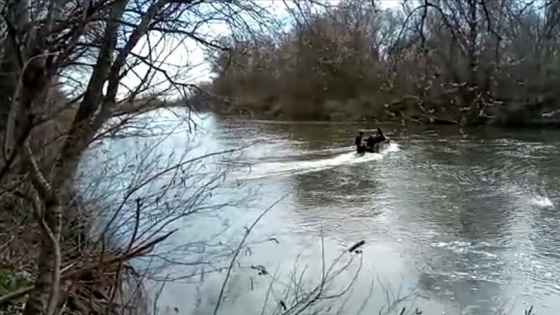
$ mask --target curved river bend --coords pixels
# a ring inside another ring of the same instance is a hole
[[[243,266],[265,266],[269,273],[289,275],[296,265],[315,273],[321,270],[321,256],[329,261],[357,241],[364,240],[362,268],[353,288],[349,314],[365,306],[365,313],[376,312],[387,304],[387,291],[391,300],[411,292],[412,304],[422,309],[424,314],[495,314],[502,309],[508,314],[520,314],[531,305],[541,314],[552,315],[560,306],[560,213],[556,205],[560,203],[560,158],[560,137],[553,131],[476,130],[467,136],[459,134],[455,129],[421,129],[402,132],[395,128],[385,127],[395,142],[388,151],[360,158],[355,156],[351,144],[359,126],[346,124],[288,123],[224,119],[209,116],[202,121],[196,149],[200,152],[239,147],[255,142],[229,163],[251,165],[250,170],[234,170],[228,176],[227,187],[214,198],[226,198],[247,192],[247,203],[233,207],[223,216],[238,229],[252,221],[262,210],[289,193],[256,227],[249,238],[272,240],[254,246],[240,258]],[[179,281],[166,285],[160,298],[161,313],[206,314],[212,311],[224,273],[183,283]],[[230,279],[222,314],[260,314],[268,283],[254,268],[240,268]],[[182,238],[203,237],[220,228],[201,221],[183,228]],[[169,149],[185,146],[186,136],[179,134],[166,144]],[[186,267],[175,267],[177,272],[189,273]],[[322,313],[336,313],[335,309],[328,307]]]

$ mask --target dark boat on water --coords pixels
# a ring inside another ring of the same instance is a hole
[[[390,144],[390,140],[389,139],[385,139],[384,141],[374,144],[372,148],[366,148],[365,152],[357,153],[360,155],[364,155],[368,153],[379,153],[389,148]]]

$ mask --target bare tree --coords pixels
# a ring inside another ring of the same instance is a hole
[[[171,226],[186,216],[211,209],[219,209],[220,205],[202,205],[205,198],[223,182],[224,170],[214,169],[214,173],[197,174],[201,165],[213,156],[231,154],[236,150],[191,156],[170,157],[165,165],[144,157],[133,174],[112,174],[131,182],[121,191],[105,186],[106,193],[97,190],[95,208],[82,209],[86,203],[85,192],[76,186],[76,178],[92,175],[78,171],[85,154],[108,138],[135,136],[145,136],[151,122],[139,114],[169,105],[165,98],[177,94],[185,96],[195,86],[184,71],[194,66],[188,63],[171,65],[174,52],[188,42],[214,49],[227,49],[206,38],[206,27],[216,21],[234,28],[249,30],[256,19],[267,20],[266,12],[253,3],[204,3],[200,1],[149,0],[143,1],[115,0],[83,1],[22,1],[8,0],[3,10],[3,47],[1,63],[4,77],[0,105],[3,113],[1,125],[3,161],[0,182],[10,198],[7,202],[23,205],[26,210],[22,214],[34,217],[42,233],[33,284],[0,297],[2,304],[28,294],[24,314],[53,314],[68,303],[75,309],[84,309],[76,297],[83,296],[79,291],[69,295],[69,284],[84,283],[71,289],[81,288],[90,294],[99,294],[90,282],[100,275],[116,273],[115,280],[119,282],[129,260],[146,254],[173,234]],[[104,223],[95,242],[73,244],[75,235],[91,238],[79,215],[89,214],[93,211],[98,224]],[[123,246],[123,225],[128,226],[129,240]],[[194,180],[202,186],[185,188],[186,183]],[[158,218],[155,222],[143,218],[145,213]],[[121,168],[126,170],[130,168],[132,161],[125,161]],[[192,120],[185,114],[185,123],[193,128]],[[112,291],[108,300],[113,301],[118,294]],[[144,148],[158,147],[156,143]],[[132,85],[125,84],[132,78]]]
[[[234,101],[235,108],[249,109],[259,114],[309,119],[351,119],[374,118],[379,120],[404,119],[426,123],[469,124],[547,123],[542,115],[548,117],[557,110],[555,89],[551,86],[558,71],[557,64],[553,56],[558,45],[556,7],[552,2],[530,2],[510,0],[488,1],[425,0],[404,2],[401,8],[382,11],[368,1],[343,1],[334,7],[324,6],[314,1],[299,2],[287,10],[293,15],[294,27],[284,36],[275,35],[249,45],[245,42],[234,42],[235,52],[214,56],[218,76],[213,82],[213,91]],[[266,51],[265,62],[256,67],[248,58],[257,50]],[[263,85],[242,83],[247,81],[268,82]],[[282,87],[271,92],[266,86]],[[295,103],[299,104],[294,110],[290,106]],[[294,80],[301,84],[291,84]]]

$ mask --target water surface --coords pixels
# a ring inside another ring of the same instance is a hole
[[[222,313],[233,314],[251,314],[260,312],[274,272],[278,272],[277,282],[286,281],[293,270],[306,270],[310,278],[321,273],[323,256],[327,264],[354,243],[363,240],[361,272],[346,306],[348,313],[359,311],[366,299],[365,313],[376,312],[388,303],[386,293],[406,295],[412,292],[409,300],[427,314],[494,314],[503,308],[509,313],[520,314],[530,305],[534,305],[540,314],[555,314],[554,309],[560,308],[560,217],[558,209],[560,186],[559,136],[553,131],[475,130],[463,135],[453,128],[419,128],[406,130],[389,126],[385,129],[395,143],[387,152],[359,157],[353,153],[352,142],[358,128],[377,128],[363,125],[274,122],[216,118],[211,116],[201,121],[201,131],[187,140],[185,134],[178,134],[165,144],[166,150],[185,149],[188,143],[197,143],[191,154],[250,145],[239,154],[206,162],[208,166],[230,164],[250,166],[231,170],[219,191],[205,202],[210,203],[216,200],[236,199],[236,204],[224,208],[212,220],[193,218],[183,222],[181,234],[173,242],[197,239],[212,241],[227,221],[228,231],[220,234],[220,240],[237,239],[261,211],[287,194],[285,198],[267,214],[250,235],[250,241],[264,240],[242,254],[228,287]],[[206,314],[213,309],[225,272],[167,284],[159,300],[161,313],[179,310],[180,314]],[[200,266],[175,266],[172,273],[189,274]],[[275,300],[269,296],[269,311],[278,310],[282,294],[277,292]],[[260,276],[250,266],[263,265],[270,275]],[[336,313],[339,305],[335,303],[322,309],[322,313]],[[353,277],[353,267],[341,275],[341,283]]]

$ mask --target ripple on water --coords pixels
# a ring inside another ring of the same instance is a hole
[[[559,152],[558,139],[549,139],[544,143],[518,136],[491,135],[462,137],[447,136],[443,133],[417,134],[397,140],[404,149],[376,160],[354,160],[349,156],[351,139],[342,139],[338,131],[334,132],[332,144],[325,140],[326,129],[317,128],[311,133],[294,135],[287,131],[260,149],[254,149],[250,157],[261,184],[273,186],[280,181],[292,189],[294,196],[291,206],[283,210],[288,218],[291,237],[323,235],[343,245],[361,239],[392,251],[403,257],[404,263],[396,263],[396,258],[373,257],[365,250],[363,258],[389,265],[393,264],[416,277],[419,293],[439,303],[455,305],[459,311],[450,314],[490,314],[511,298],[530,297],[543,302],[543,296],[559,295],[560,273],[560,214],[557,207],[560,196],[560,163],[555,159]]]

